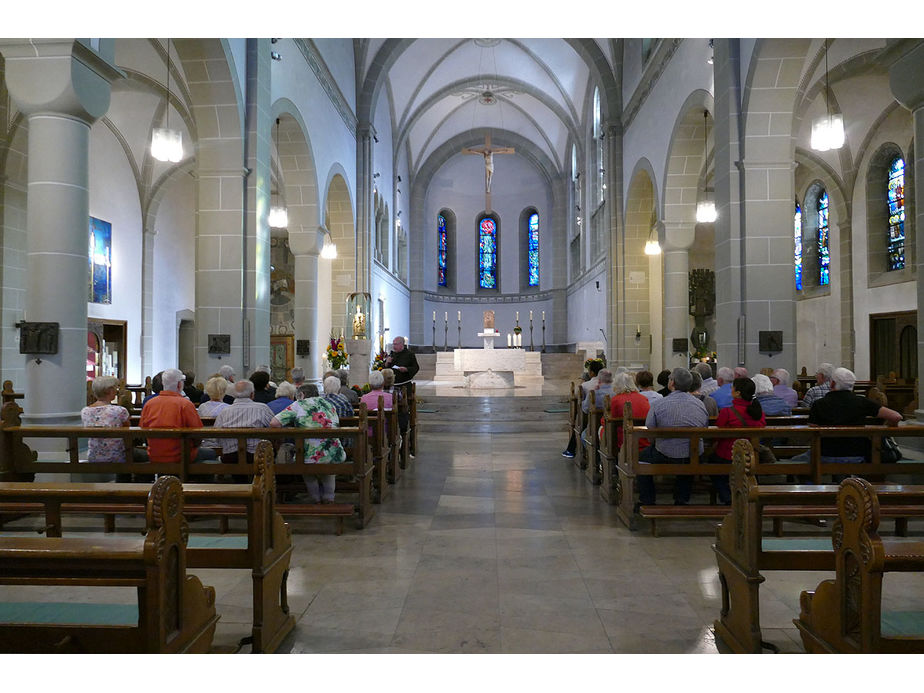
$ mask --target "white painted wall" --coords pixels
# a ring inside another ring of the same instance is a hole
[[[145,374],[141,374],[141,274],[142,230],[140,205],[132,171],[125,157],[123,149],[110,130],[101,123],[91,128],[90,145],[90,173],[89,206],[90,215],[112,224],[112,304],[88,303],[88,317],[95,318],[127,321],[126,376],[129,383],[142,382]],[[82,287],[74,290],[86,290]]]
[[[318,49],[327,68],[333,76],[339,89],[348,103],[352,111],[356,111],[356,97],[354,64],[353,39],[349,38],[313,38],[312,40]]]
[[[177,337],[177,312],[183,310],[195,311],[195,187],[193,179],[189,175],[181,174],[170,183],[159,207],[155,224],[153,298],[153,320],[154,324],[152,373],[143,375],[151,375],[169,367],[177,367],[178,350]],[[208,374],[202,373],[198,376],[204,379]]]
[[[567,300],[568,311],[567,324],[569,342],[591,342],[604,341],[600,330],[605,330],[605,325],[607,306],[607,287],[605,267],[602,263],[590,271],[577,283],[569,289]],[[606,333],[606,338],[609,342],[614,337]],[[599,290],[596,286],[599,281]]]
[[[390,350],[389,344],[395,337],[400,335],[409,338],[410,331],[409,326],[409,290],[404,284],[391,274],[376,266],[373,270],[371,290],[372,331],[371,336],[373,343],[373,354],[378,352],[379,345],[378,336],[380,327],[388,328],[384,338],[385,352]],[[385,303],[385,316],[384,325],[380,325],[378,303],[380,297]]]

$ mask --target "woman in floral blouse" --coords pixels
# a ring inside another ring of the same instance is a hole
[[[316,428],[335,428],[339,426],[339,417],[332,403],[322,397],[313,397],[296,401],[278,414],[270,422],[270,427]],[[305,463],[332,464],[345,462],[346,454],[339,438],[306,439],[304,443]],[[306,475],[302,476],[305,482],[310,502],[332,503],[334,499],[336,475]]]
[[[128,410],[121,406],[110,404],[117,395],[119,380],[111,376],[101,376],[94,379],[91,387],[96,401],[81,410],[81,419],[84,427],[129,427],[130,416]],[[89,462],[126,462],[123,440],[115,438],[90,438],[88,444],[88,454],[87,458]],[[146,461],[148,456],[142,451],[133,451],[134,461]],[[119,475],[117,481],[131,481],[131,475]]]

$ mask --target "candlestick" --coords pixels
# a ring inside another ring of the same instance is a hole
[[[433,320],[435,323],[436,317],[436,312],[434,309],[433,314]]]
[[[529,311],[530,321],[534,320],[533,319],[533,311],[531,310]]]
[[[511,333],[507,333],[507,345],[509,349],[512,345],[512,338]]]
[[[458,314],[458,320],[460,323],[461,319],[461,312],[459,309]]]
[[[542,313],[542,317],[543,323],[545,320],[545,312],[543,309]]]
[[[545,320],[543,318],[542,331],[542,353],[546,353],[546,345],[545,332],[546,328],[545,324]]]
[[[534,347],[533,336],[533,327],[532,318],[530,321],[530,352],[535,351]]]
[[[516,312],[516,321],[520,320],[519,319],[519,314],[517,310]]]
[[[448,322],[448,311],[444,313],[444,321]]]

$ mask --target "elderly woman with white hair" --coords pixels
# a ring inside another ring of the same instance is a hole
[[[325,378],[323,382],[324,398],[332,404],[340,417],[353,417],[355,414],[352,406],[350,402],[345,396],[341,394],[341,383],[339,377],[333,375]]]
[[[768,376],[764,374],[757,374],[751,378],[755,384],[755,397],[760,403],[763,410],[766,415],[773,416],[780,415],[787,416],[791,414],[791,406],[774,392],[773,384]]]
[[[276,398],[267,403],[274,415],[280,412],[296,401],[296,387],[292,382],[284,381],[277,386],[276,391]]]
[[[650,408],[650,400],[640,392],[635,378],[631,372],[619,372],[613,377],[612,393],[610,399],[610,418],[622,420],[626,401],[631,404],[633,419],[645,419]],[[617,444],[620,449],[623,442],[623,426],[618,426],[617,431]],[[641,438],[639,442],[639,450],[643,450],[650,444],[648,439]]]
[[[778,368],[769,377],[772,384],[774,393],[788,404],[790,409],[795,408],[798,404],[798,394],[791,386],[791,375],[786,369]]]

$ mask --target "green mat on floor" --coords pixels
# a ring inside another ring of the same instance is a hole
[[[133,626],[138,624],[138,609],[136,604],[73,603],[41,602],[0,602],[0,623],[19,624],[31,623],[42,624],[118,625]]]
[[[204,549],[214,548],[229,549],[246,549],[248,540],[247,535],[191,535],[188,540],[187,548]]]
[[[419,406],[417,409],[417,413],[437,413],[439,409],[420,408]]]
[[[565,413],[570,411],[570,408],[567,404],[562,406],[552,406],[543,410],[546,413]]]

